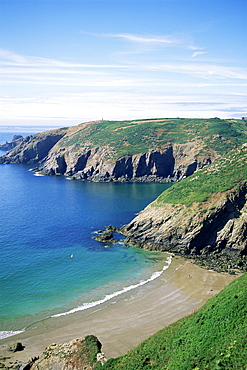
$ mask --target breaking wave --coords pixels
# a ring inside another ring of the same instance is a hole
[[[71,314],[91,308],[92,308],[99,305],[104,303],[122,294],[130,291],[146,284],[158,278],[164,271],[168,269],[171,263],[172,259],[172,255],[170,255],[167,260],[167,265],[164,266],[162,270],[153,273],[149,279],[141,281],[139,283],[125,287],[123,289],[107,295],[103,298],[99,300],[87,303],[85,303],[77,307],[65,312],[57,314],[52,315],[51,317],[59,317]]]

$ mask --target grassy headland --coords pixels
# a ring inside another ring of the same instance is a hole
[[[90,123],[83,123],[67,133],[62,140],[59,141],[59,148],[75,145],[79,148],[87,146],[98,146],[102,147],[107,146],[111,147],[114,151],[117,158],[127,155],[133,155],[159,149],[167,143],[177,143],[181,144],[193,141],[202,141],[202,151],[205,152],[213,150],[220,154],[223,154],[247,141],[247,126],[245,121],[232,119],[233,120],[223,120],[218,118],[206,119],[194,119],[180,118],[170,119],[151,119],[128,121],[101,121]]]

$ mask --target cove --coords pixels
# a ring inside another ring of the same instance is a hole
[[[0,238],[1,257],[0,262],[0,331],[5,332],[21,330],[35,321],[54,315],[59,315],[65,312],[71,312],[78,307],[100,301],[109,295],[113,295],[127,287],[136,285],[151,278],[155,272],[156,264],[160,257],[159,255],[134,248],[125,248],[121,240],[109,247],[92,239],[96,232],[110,224],[119,227],[131,221],[134,216],[170,185],[166,184],[146,184],[96,183],[68,180],[64,177],[35,176],[28,165],[0,165],[0,217],[1,221]]]

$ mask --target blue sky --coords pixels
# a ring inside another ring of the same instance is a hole
[[[70,125],[103,118],[113,120],[162,117],[184,117],[199,118],[216,117],[226,118],[247,116],[247,0],[60,0],[0,0],[0,125]]]

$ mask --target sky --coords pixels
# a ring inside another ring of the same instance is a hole
[[[174,117],[205,118],[215,117],[228,118],[247,116],[247,0],[80,0],[0,0],[0,125],[29,125],[69,126],[93,120],[126,120],[148,118],[170,118]]]

